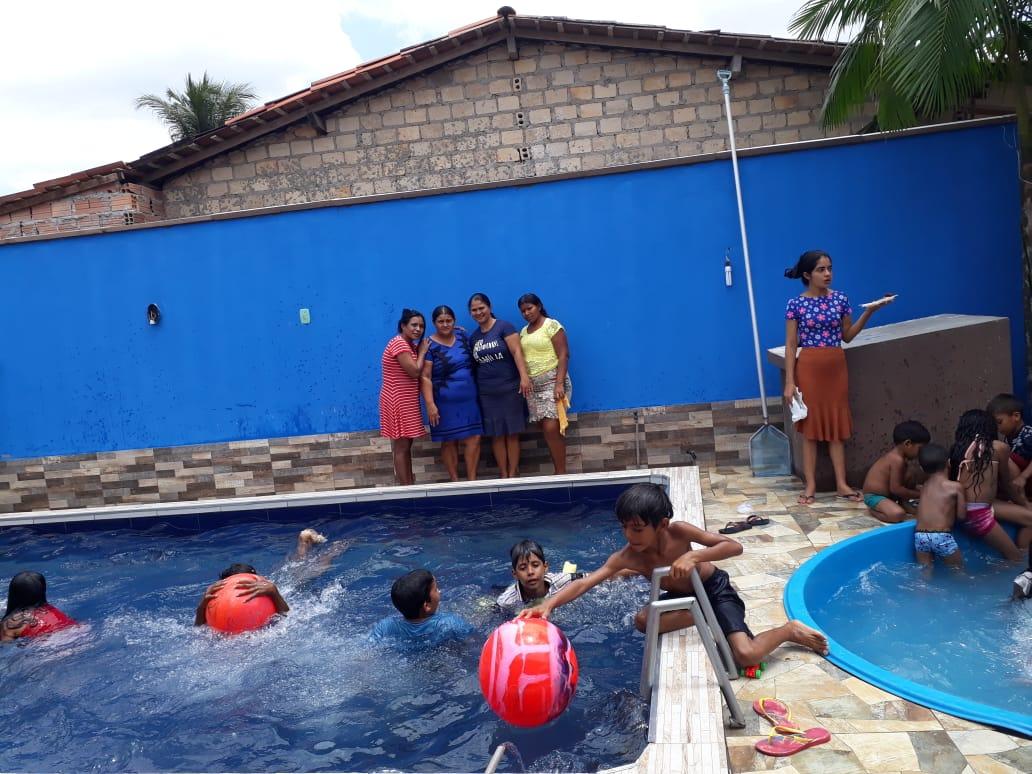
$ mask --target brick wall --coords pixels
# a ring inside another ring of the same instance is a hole
[[[495,46],[359,100],[325,117],[326,134],[302,123],[265,136],[165,182],[164,193],[169,218],[336,198],[499,181],[721,151],[727,148],[727,133],[717,72],[728,60],[559,44],[520,43],[520,59],[509,61],[505,45]],[[736,138],[742,148],[820,138],[829,134],[819,126],[819,114],[829,74],[825,70],[745,61],[732,83]],[[848,134],[857,127],[843,127],[830,134]]]
[[[137,503],[170,502],[389,485],[394,483],[390,442],[373,431],[354,433],[257,440],[0,461],[0,514],[5,513]],[[573,414],[568,432],[568,470],[572,473],[690,464],[695,459],[705,467],[748,464],[748,439],[762,421],[759,399],[740,401],[645,408],[636,413],[630,410]],[[416,482],[445,481],[447,476],[439,460],[439,444],[418,440],[413,449]],[[541,434],[526,433],[522,446],[521,473],[526,476],[553,472]],[[488,443],[483,444],[480,478],[497,476]],[[781,400],[772,399],[768,405],[774,422],[781,421]]]
[[[103,185],[67,197],[44,202],[12,212],[0,214],[0,240],[26,236],[48,235],[111,226],[125,226],[165,219],[162,191],[141,184],[116,182]]]

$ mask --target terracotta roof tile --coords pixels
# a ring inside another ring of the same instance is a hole
[[[515,37],[658,50],[720,56],[734,53],[774,60],[795,61],[829,69],[844,46],[833,43],[776,38],[770,36],[729,33],[718,30],[696,32],[649,25],[570,19],[564,17],[507,15],[490,17],[453,30],[445,35],[312,82],[308,87],[278,98],[233,117],[214,130],[152,151],[128,165],[118,162],[35,185],[32,190],[0,197],[0,206],[11,200],[39,195],[41,191],[72,184],[120,169],[143,181],[155,181],[181,171],[217,153],[221,153],[262,133],[270,132],[305,117],[312,109],[328,109],[348,99],[348,92],[367,93],[372,88],[383,87],[453,56],[453,52],[471,53],[481,40],[485,46],[504,39],[511,27]]]

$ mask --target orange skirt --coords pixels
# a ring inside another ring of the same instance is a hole
[[[800,349],[795,369],[795,380],[808,410],[807,418],[797,423],[796,428],[806,439],[820,441],[844,441],[852,435],[853,424],[848,402],[848,375],[845,353],[840,347],[808,347]]]

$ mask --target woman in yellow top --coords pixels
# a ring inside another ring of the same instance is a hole
[[[520,331],[520,341],[532,387],[532,392],[528,399],[530,423],[539,422],[557,475],[566,472],[566,444],[559,425],[557,403],[568,401],[572,393],[572,386],[568,373],[569,348],[566,334],[561,324],[556,320],[549,318],[540,298],[536,294],[526,293],[519,298],[517,304],[522,315],[528,324]]]

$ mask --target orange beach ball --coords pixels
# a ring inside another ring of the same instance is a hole
[[[569,641],[559,628],[542,618],[523,618],[510,621],[501,625],[489,636],[482,650],[479,667],[480,685],[485,698],[494,712],[510,724],[522,727],[540,726],[556,718],[565,710],[575,691],[579,672],[575,653]]]
[[[257,575],[242,573],[230,577],[220,591],[208,604],[205,611],[205,620],[210,627],[227,634],[236,634],[261,628],[276,614],[275,605],[268,597],[260,596],[247,601],[240,594],[238,583],[245,580],[257,580]]]

